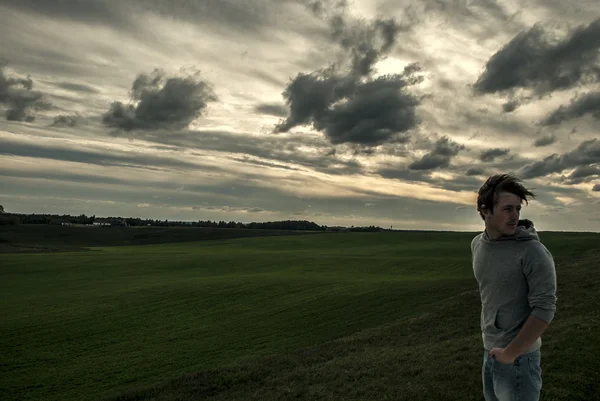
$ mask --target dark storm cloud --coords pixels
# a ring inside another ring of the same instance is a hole
[[[581,117],[587,114],[591,114],[595,118],[600,120],[600,91],[586,93],[573,99],[568,106],[562,105],[557,109],[552,112],[542,121],[542,125],[548,126],[561,124],[564,121],[576,118]],[[599,33],[599,41],[600,39],[600,31]]]
[[[468,176],[473,176],[482,175],[486,172],[481,168],[468,168],[465,174]]]
[[[596,139],[587,140],[578,145],[576,149],[561,155],[553,154],[540,161],[524,166],[520,171],[520,175],[524,178],[532,178],[545,176],[552,173],[558,173],[566,169],[593,164],[600,163],[600,140]]]
[[[504,92],[520,88],[532,89],[537,95],[541,96],[556,90],[572,88],[580,85],[598,81],[600,77],[600,19],[598,19],[586,26],[580,26],[558,41],[552,39],[551,34],[540,24],[534,25],[531,29],[521,32],[488,60],[485,70],[474,84],[475,91],[480,94]],[[508,108],[516,107],[515,103]]]
[[[287,117],[287,109],[284,105],[276,104],[260,104],[255,107],[255,111],[259,113],[264,114],[271,115],[279,117]]]
[[[556,137],[553,135],[549,135],[536,139],[534,143],[534,147],[540,147],[547,146],[556,142]]]
[[[481,161],[486,162],[492,162],[497,158],[499,157],[508,155],[510,152],[510,150],[506,148],[493,148],[482,152],[479,157]]]
[[[459,151],[464,149],[464,146],[452,141],[446,136],[444,136],[436,141],[434,148],[431,152],[426,154],[420,159],[409,164],[408,168],[412,170],[431,170],[440,167],[448,167],[452,158],[457,155],[458,155]]]
[[[358,20],[349,16],[346,2],[320,1],[301,1],[318,17],[329,23],[331,39],[343,49],[345,57],[339,64],[309,73],[299,73],[288,85],[283,94],[290,111],[289,116],[276,126],[275,132],[286,132],[297,126],[310,125],[318,131],[323,132],[332,144],[353,144],[365,146],[373,146],[407,140],[401,135],[418,125],[415,108],[421,101],[407,91],[407,87],[420,82],[424,79],[416,74],[421,71],[419,65],[413,64],[406,67],[403,73],[372,78],[374,65],[393,50],[400,28],[394,19]]]
[[[53,124],[52,122],[51,126],[56,127],[76,127],[78,124],[78,120],[77,116],[71,115],[60,115],[55,117],[54,116]]]
[[[592,191],[599,192],[600,192],[600,184],[595,184],[592,190]]]
[[[29,76],[26,78],[15,78],[7,76],[5,72],[5,65],[0,60],[0,104],[8,108],[6,112],[6,119],[16,121],[28,121],[30,122],[35,120],[34,111],[47,110],[51,108],[51,104],[49,102],[41,92],[33,90],[33,80]]]
[[[163,71],[156,69],[150,74],[139,74],[132,85],[131,93],[132,104],[125,104],[119,101],[113,102],[108,112],[103,115],[103,123],[108,126],[128,131],[135,130],[180,129],[188,127],[190,123],[201,115],[208,103],[217,100],[210,84],[198,78],[198,74],[191,75],[183,78],[179,77],[165,78]]]
[[[290,115],[276,127],[275,132],[286,132],[295,126],[312,124],[315,129],[324,133],[332,144],[352,143],[369,146],[374,146],[389,142],[406,142],[402,134],[417,126],[418,122],[415,109],[421,101],[406,90],[407,86],[420,82],[423,78],[412,75],[418,70],[417,66],[408,66],[402,74],[384,76],[364,82],[351,75],[336,76],[331,69],[307,74],[300,73],[289,85],[283,94],[290,109]]]

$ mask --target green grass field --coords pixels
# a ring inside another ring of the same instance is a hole
[[[129,246],[95,247],[90,251],[0,255],[0,303],[1,325],[0,398],[8,400],[290,400],[295,399],[354,400],[481,400],[480,384],[481,342],[478,324],[480,304],[471,270],[469,246],[473,233],[385,233],[350,233],[283,236]],[[543,341],[544,400],[591,400],[599,389],[600,348],[596,339],[599,330],[600,274],[597,268],[600,239],[599,234],[541,233],[542,239],[555,256],[559,278],[559,310]]]

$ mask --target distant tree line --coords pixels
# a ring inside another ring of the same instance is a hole
[[[304,220],[292,220],[246,223],[231,221],[213,221],[209,220],[187,221],[179,221],[152,219],[113,217],[99,218],[94,215],[90,216],[83,214],[77,216],[68,214],[29,214],[7,213],[0,204],[0,225],[37,224],[66,225],[90,225],[127,226],[139,227],[146,226],[179,227],[231,228],[258,229],[285,230],[339,231],[360,231],[367,232],[384,231],[384,229],[372,225],[367,227],[331,227]]]

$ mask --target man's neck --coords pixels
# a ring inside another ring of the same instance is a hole
[[[489,240],[495,240],[501,237],[503,234],[498,231],[491,229],[490,230],[487,226],[485,229],[485,231]]]

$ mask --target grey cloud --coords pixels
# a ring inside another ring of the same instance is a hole
[[[51,126],[56,127],[76,127],[78,124],[78,117],[73,115],[61,115],[54,117],[53,124],[52,122]]]
[[[518,13],[509,13],[498,0],[481,0],[476,2],[460,0],[424,0],[414,1],[384,0],[378,3],[378,12],[384,15],[397,14],[402,14],[401,27],[414,33],[413,27],[421,25],[432,24],[441,29],[452,27],[459,29],[468,35],[481,41],[489,40],[503,32],[517,32],[523,28],[523,24],[520,22]],[[419,50],[415,48],[415,55],[419,56]]]
[[[499,157],[508,155],[510,152],[510,150],[506,148],[494,148],[482,152],[480,156],[480,160],[484,162],[492,162],[497,158]]]
[[[118,2],[112,0],[96,1],[65,0],[57,1],[33,0],[21,0],[17,1],[5,0],[0,0],[0,6],[11,8],[26,12],[28,14],[37,14],[44,17],[57,18],[67,20],[75,20],[87,23],[102,24],[120,26],[125,26],[130,18],[126,14],[122,13]]]
[[[123,184],[128,183],[127,180],[118,178],[98,175],[61,172],[57,172],[49,170],[43,172],[35,171],[10,171],[0,170],[0,175],[5,177],[20,178],[39,178],[58,181],[63,181],[79,183],[87,183],[92,185],[97,184]]]
[[[491,0],[485,0],[474,3],[449,0],[440,0],[436,1],[425,1],[425,12],[437,11],[458,22],[470,19],[479,19],[482,17],[498,21],[508,22],[510,16],[500,5],[497,1]]]
[[[225,205],[223,206],[216,206],[204,205],[202,206],[193,206],[192,209],[195,210],[205,210],[209,211],[228,212],[238,212],[257,213],[266,212],[266,210],[262,208],[258,207],[234,207]]]
[[[592,190],[592,191],[599,192],[600,192],[600,184],[595,184]]]
[[[108,126],[128,131],[135,130],[180,129],[188,127],[190,123],[201,115],[208,103],[217,100],[210,84],[198,78],[198,73],[183,78],[177,77],[165,78],[163,71],[156,69],[150,74],[139,74],[132,85],[131,98],[135,103],[126,105],[118,101],[112,103],[108,112],[103,115],[103,123]]]
[[[465,174],[468,176],[473,176],[482,175],[486,172],[481,168],[468,168]]]
[[[514,98],[503,104],[502,107],[504,113],[510,113],[514,111],[519,107],[524,104],[528,103],[531,99],[530,97],[523,96],[521,97]]]
[[[587,114],[591,114],[595,118],[600,120],[600,91],[586,93],[571,100],[570,104],[568,106],[562,105],[557,109],[550,113],[540,124],[548,126],[551,125],[558,125],[564,121],[576,118],[581,117]],[[600,36],[600,30],[599,32],[599,38]]]
[[[210,205],[222,205],[227,201],[231,212],[237,208],[257,212],[257,205],[266,210],[279,210],[282,204],[290,208],[297,207],[302,203],[296,196],[275,188],[266,188],[257,184],[258,180],[248,181],[248,177],[244,177],[211,183],[185,184],[185,189],[181,190],[181,183],[162,180],[146,181],[136,179],[135,174],[124,178],[105,177],[98,175],[93,175],[47,171],[23,171],[1,169],[0,177],[19,178],[24,179],[5,179],[4,193],[15,193],[29,195],[39,198],[42,193],[44,197],[56,194],[63,198],[80,197],[87,199],[102,199],[133,204],[141,204],[148,203],[148,199],[153,198],[152,204],[165,207],[187,206],[192,211],[192,205],[197,205],[200,195],[205,202],[202,206],[207,205],[214,212],[224,211],[219,207]]]
[[[561,183],[569,185],[573,185],[590,182],[600,177],[600,167],[593,165],[586,165],[577,167],[568,177],[561,177]]]
[[[431,152],[426,154],[419,160],[415,161],[408,166],[409,169],[414,170],[429,170],[441,167],[448,167],[452,158],[458,154],[460,150],[465,149],[464,145],[460,145],[452,141],[446,136],[444,136],[436,141],[434,148]]]
[[[597,0],[580,0],[576,2],[566,2],[562,0],[534,0],[531,2],[531,7],[541,10],[544,14],[560,16],[561,21],[577,21],[575,22],[586,21],[592,19],[598,14]]]
[[[600,140],[596,139],[592,139],[583,142],[578,145],[576,149],[561,155],[553,154],[540,161],[524,166],[520,171],[520,175],[524,178],[534,178],[544,176],[553,173],[557,173],[570,168],[591,164],[600,163]]]
[[[40,16],[92,24],[104,25],[131,32],[136,31],[140,28],[136,23],[136,17],[146,13],[176,18],[195,23],[213,24],[217,26],[227,26],[229,30],[236,30],[248,33],[257,34],[274,22],[278,22],[276,18],[279,4],[262,0],[250,0],[243,2],[228,0],[219,1],[203,0],[154,0],[150,2],[142,0],[133,0],[126,2],[115,0],[90,1],[72,0],[51,1],[39,0],[0,0],[0,6],[11,8]],[[281,24],[285,23],[285,19],[280,19]]]
[[[6,114],[6,119],[14,121],[26,121],[30,122],[35,120],[34,111],[47,110],[51,108],[51,104],[47,101],[45,97],[41,92],[33,90],[33,80],[29,76],[26,78],[16,78],[8,77],[5,72],[5,65],[0,61],[0,104],[8,107]]]
[[[285,90],[284,95],[290,108],[290,116],[275,127],[275,132],[286,132],[295,126],[312,124],[316,130],[324,132],[332,144],[351,143],[369,146],[375,146],[388,142],[406,142],[402,135],[419,124],[414,107],[421,103],[419,99],[408,92],[405,88],[422,80],[422,78],[413,75],[418,68],[411,66],[406,68],[403,74],[384,76],[362,83],[353,76],[336,76],[331,69],[310,74],[298,74]]]
[[[404,143],[390,143],[382,145],[377,148],[377,152],[381,154],[400,157],[406,157],[410,155],[410,151],[407,147],[407,145],[412,139],[406,136],[404,137],[400,137],[406,139]]]
[[[277,162],[291,163],[328,174],[342,175],[347,174],[354,174],[362,172],[363,168],[361,164],[352,160],[344,160],[336,156],[337,152],[333,154],[328,144],[323,139],[298,135],[290,137],[269,136],[258,139],[248,136],[237,135],[225,132],[192,132],[188,134],[183,133],[166,136],[147,137],[147,139],[165,142],[187,147],[244,154],[244,158],[237,161],[247,160],[250,164],[267,165],[272,163],[249,159],[247,155],[253,156]],[[300,147],[311,147],[321,151],[316,154],[308,153],[299,150]],[[272,167],[285,168],[276,162]]]
[[[592,176],[596,175],[600,175],[600,167],[591,165],[587,166],[580,166],[576,168],[570,176],[570,178],[579,178]]]
[[[546,136],[536,139],[534,143],[534,147],[540,147],[547,146],[556,142],[556,137],[553,135],[548,135],[550,136]]]
[[[519,88],[533,89],[536,94],[543,95],[559,89],[565,89],[592,82],[597,82],[600,78],[599,51],[600,19],[598,19],[586,26],[580,26],[573,30],[565,37],[558,41],[553,40],[550,33],[545,30],[541,24],[534,25],[531,29],[521,32],[488,60],[485,70],[480,76],[474,85],[475,90],[478,94],[503,92]]]
[[[268,0],[249,0],[245,1],[227,0],[216,1],[210,0],[155,0],[151,2],[144,0],[135,0],[133,3],[138,10],[145,12],[151,12],[158,15],[177,18],[194,23],[210,24],[225,31],[238,31],[245,35],[260,35],[267,32],[274,24],[282,27],[289,26],[291,20],[286,20],[283,15],[282,2],[276,2]]]
[[[330,28],[331,38],[347,52],[349,66],[352,75],[363,76],[369,76],[373,71],[373,65],[392,50],[396,43],[397,35],[403,28],[397,24],[395,19],[385,19],[377,18],[370,22],[360,19],[352,18],[349,14],[347,1],[321,1],[299,0],[304,4],[318,17],[327,21]]]
[[[329,22],[332,32],[332,38],[337,42],[348,52],[350,59],[350,64],[352,73],[360,76],[369,76],[373,71],[373,65],[378,61],[393,48],[399,28],[394,19],[377,19],[367,25],[361,21],[351,21],[342,14],[337,14],[331,18]]]
[[[505,113],[509,113],[515,110],[519,107],[520,103],[521,102],[517,99],[513,99],[508,102],[503,104],[503,110]]]
[[[267,72],[256,69],[252,69],[247,73],[250,75],[259,79],[260,80],[267,82],[276,87],[284,87],[286,84],[286,82],[278,79],[275,77],[266,73]],[[254,97],[251,97],[252,100],[254,100]]]
[[[462,122],[454,124],[437,124],[438,129],[446,129],[451,128],[463,133],[466,127],[473,130],[480,130],[482,139],[487,139],[492,138],[492,133],[496,135],[505,136],[522,137],[528,135],[533,135],[540,129],[527,122],[520,119],[514,118],[510,115],[505,114],[487,113],[476,113],[469,110],[463,113],[459,109],[458,114]]]
[[[59,88],[75,92],[79,92],[87,94],[96,94],[100,92],[98,90],[88,85],[75,83],[65,82],[59,82],[55,83],[50,83]]]
[[[439,188],[451,191],[464,191],[477,192],[478,190],[485,181],[485,180],[478,179],[471,176],[458,176],[453,179],[443,179],[441,178],[431,179],[428,181],[428,185]]]
[[[77,149],[55,146],[45,146],[0,139],[0,154],[10,154],[93,164],[115,166],[141,167],[147,169],[201,169],[205,171],[223,171],[219,167],[202,163],[205,154],[194,153],[193,149],[243,154],[237,161],[268,167],[285,169],[292,171],[298,169],[298,166],[332,175],[356,174],[363,172],[363,166],[355,160],[345,160],[339,157],[327,156],[325,151],[331,148],[322,138],[299,135],[275,137],[271,136],[259,137],[222,132],[211,132],[191,131],[189,132],[173,132],[168,135],[160,132],[142,132],[134,138],[158,144],[151,147],[163,150],[175,150],[182,149],[191,150],[193,156],[197,156],[198,164],[185,160],[176,152],[172,152],[166,157],[127,152],[105,152],[93,149]],[[323,152],[305,153],[299,147],[311,147]],[[276,162],[290,163],[296,166],[287,166]],[[253,156],[264,160],[253,159],[248,156]]]
[[[276,163],[268,162],[252,159],[247,156],[242,157],[244,158],[232,158],[232,160],[244,163],[251,164],[268,167],[283,169],[288,170],[297,171],[300,169],[292,167]]]
[[[156,167],[185,168],[201,168],[198,164],[191,163],[181,160],[176,159],[143,154],[133,154],[129,152],[118,153],[114,151],[110,153],[97,150],[85,149],[77,149],[55,146],[45,146],[29,143],[23,143],[11,140],[0,139],[0,154],[23,156],[28,157],[49,159],[108,166],[141,167],[148,169],[160,169]],[[212,167],[202,166],[203,169],[209,169]]]
[[[395,166],[391,165],[390,166],[382,167],[375,172],[383,178],[394,179],[402,181],[421,182],[429,182],[429,177],[428,173],[420,171],[414,171],[410,170],[404,165],[399,165]]]
[[[271,115],[279,117],[287,117],[287,109],[284,105],[276,104],[260,104],[255,107],[255,111],[259,113],[264,114]]]

